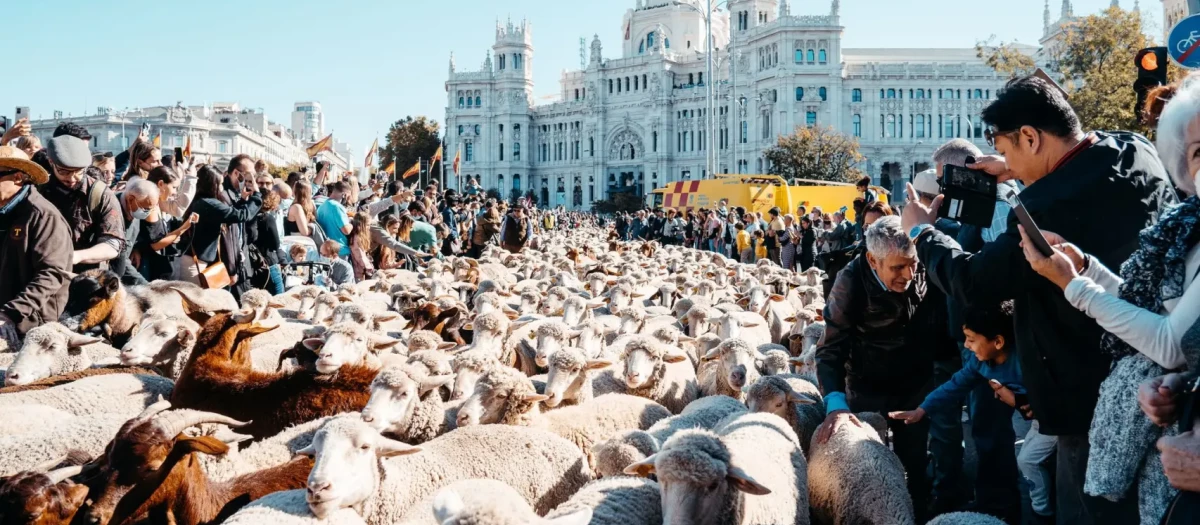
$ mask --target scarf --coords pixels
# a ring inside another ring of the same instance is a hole
[[[1100,387],[1099,397],[1089,433],[1090,454],[1085,477],[1085,493],[1115,501],[1126,496],[1135,481],[1139,484],[1139,512],[1142,525],[1158,523],[1174,493],[1167,485],[1155,441],[1164,434],[1163,430],[1151,423],[1137,405],[1137,387],[1146,380],[1163,374],[1167,371],[1110,332],[1102,335],[1101,348],[1114,358],[1112,370]],[[1123,282],[1119,289],[1119,297],[1131,304],[1155,313],[1162,312],[1163,302],[1183,296],[1186,280],[1186,256],[1200,234],[1200,197],[1192,196],[1163,215],[1159,222],[1141,232],[1139,249],[1121,266]],[[1196,362],[1196,346],[1184,345],[1189,365]],[[1171,427],[1166,434],[1173,434],[1178,431]]]

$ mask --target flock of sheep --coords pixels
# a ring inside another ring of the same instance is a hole
[[[432,260],[419,273],[403,271],[334,291],[302,286],[277,297],[253,290],[238,305],[229,294],[171,281],[124,288],[113,274],[94,270],[75,277],[63,321],[31,329],[19,349],[0,349],[0,524],[458,524],[907,524],[915,522],[902,467],[887,443],[886,424],[878,414],[861,414],[822,444],[810,443],[826,413],[814,373],[815,346],[823,335],[821,271],[797,274],[767,263],[746,266],[712,253],[653,244],[613,242],[600,230],[552,232],[520,255],[491,248],[479,259]],[[940,516],[930,524],[1001,524],[995,518],[962,513]]]

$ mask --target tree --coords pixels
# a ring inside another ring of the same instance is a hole
[[[511,204],[517,204],[520,200],[524,194],[517,188],[512,188],[510,191],[509,200]]]
[[[492,188],[485,191],[487,198],[495,200],[497,202],[503,201],[503,197],[498,189]]]
[[[539,203],[539,199],[535,191],[531,188],[526,192],[525,197],[532,205],[537,206]]]
[[[268,171],[274,178],[286,180],[288,176],[291,172],[298,172],[301,170],[302,166],[298,164],[291,164],[284,166],[277,166],[270,164],[268,166]]]
[[[993,44],[996,38],[993,34],[988,40],[979,42],[975,46],[977,57],[983,59],[985,63],[996,71],[1011,78],[1025,76],[1033,73],[1036,69],[1036,64],[1031,56],[1020,51],[1015,46],[1016,42]]]
[[[610,214],[624,212],[632,213],[645,207],[642,196],[634,192],[616,192],[610,194],[608,199],[593,202],[592,209],[595,213],[606,214]]]
[[[440,144],[439,129],[439,124],[422,116],[415,117],[409,116],[392,124],[386,136],[385,143],[379,148],[380,167],[385,167],[394,161],[396,165],[396,174],[402,173],[416,163],[418,159],[428,160],[434,155]]]
[[[1101,13],[1077,18],[1066,23],[1059,41],[1047,45],[1049,63],[1045,68],[1055,79],[1062,79],[1060,83],[1067,92],[1069,101],[1079,117],[1084,130],[1107,129],[1136,129],[1140,127],[1133,110],[1136,98],[1132,85],[1136,77],[1136,69],[1132,61],[1137,51],[1153,44],[1145,33],[1140,12],[1111,7]],[[976,53],[998,72],[1012,76],[1025,74],[1033,60],[1025,61],[1011,45],[989,47],[979,44]]]
[[[770,163],[773,172],[782,176],[786,179],[803,179],[838,182],[852,182],[864,175],[856,166],[865,159],[859,151],[857,140],[839,132],[831,127],[805,127],[797,129],[795,133],[780,138],[777,144],[766,151],[765,156]]]

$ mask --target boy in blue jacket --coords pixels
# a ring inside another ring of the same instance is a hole
[[[1020,371],[1013,346],[1014,338],[1012,301],[1008,301],[992,307],[969,307],[965,313],[963,329],[966,338],[965,346],[975,354],[974,358],[964,362],[962,368],[946,382],[929,394],[917,409],[909,411],[889,412],[888,417],[910,424],[918,422],[931,410],[951,405],[960,408],[966,395],[985,380],[994,390],[998,399],[1013,406],[1027,419],[1033,419],[1025,394]],[[1050,498],[1051,474],[1052,468],[1043,464],[1055,450],[1056,437],[1040,434],[1038,422],[1034,420],[1017,459],[1018,466],[1030,483],[1031,504],[1039,522],[1053,523],[1053,508]]]

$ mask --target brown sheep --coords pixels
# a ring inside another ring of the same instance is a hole
[[[171,400],[174,406],[212,411],[252,422],[242,431],[258,439],[273,435],[291,425],[338,413],[362,410],[369,398],[369,387],[377,372],[375,368],[354,364],[343,365],[336,374],[318,375],[302,371],[292,373],[260,372],[251,369],[249,351],[245,339],[273,329],[256,325],[239,325],[227,314],[218,314],[205,324],[197,340],[196,348],[173,390]]]
[[[179,434],[175,439],[170,452],[159,468],[136,484],[118,503],[110,521],[111,525],[121,525],[140,516],[146,516],[156,521],[161,517],[177,525],[195,525],[220,523],[250,502],[273,492],[303,488],[313,464],[311,457],[299,457],[286,463],[243,475],[224,482],[212,482],[201,468],[197,454],[222,455],[229,451],[229,444],[211,436],[191,437]]]
[[[79,457],[67,461],[57,458],[49,464],[36,467],[32,470],[0,478],[0,522],[9,525],[68,525],[85,501],[88,491],[88,486],[73,483],[68,479],[81,471],[80,465],[87,462],[87,458]]]

